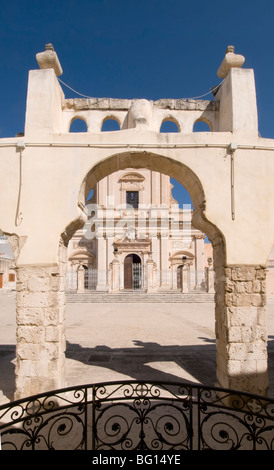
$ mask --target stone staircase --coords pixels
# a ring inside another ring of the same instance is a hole
[[[134,291],[114,293],[107,293],[96,291],[91,291],[84,293],[75,293],[69,292],[65,295],[68,303],[177,303],[214,302],[214,294],[202,292],[181,293],[175,292],[149,293],[142,291]]]

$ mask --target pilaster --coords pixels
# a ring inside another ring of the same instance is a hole
[[[246,266],[229,266],[224,269],[224,304],[217,301],[216,309],[217,368],[218,382],[222,387],[234,389],[266,396],[268,387],[267,358],[266,308],[265,284],[266,270],[260,266]],[[218,294],[222,293],[219,285]]]
[[[65,276],[57,267],[45,266],[25,266],[17,269],[17,297],[16,304],[17,326],[17,341],[16,354],[17,358],[16,369],[16,391],[15,398],[17,399],[42,392],[65,387],[65,280]]]

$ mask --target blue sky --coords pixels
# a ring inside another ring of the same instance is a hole
[[[155,100],[162,98],[190,98],[202,95],[220,82],[216,72],[224,56],[228,44],[234,45],[236,53],[243,54],[246,58],[244,66],[255,70],[259,119],[259,130],[262,137],[274,138],[274,123],[272,116],[274,101],[273,73],[274,65],[274,2],[270,0],[257,2],[245,0],[216,1],[152,0],[46,0],[11,0],[7,2],[1,1],[0,15],[1,67],[1,99],[0,138],[11,137],[24,130],[24,124],[28,71],[39,67],[34,56],[45,49],[45,43],[52,43],[57,53],[63,69],[61,80],[80,93],[93,97],[144,98]],[[78,97],[71,90],[62,86],[67,98]],[[213,99],[210,94],[204,99]]]

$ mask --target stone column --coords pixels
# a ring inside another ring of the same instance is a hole
[[[178,279],[176,278],[178,277],[177,270],[177,265],[172,265],[172,290],[177,290]]]
[[[196,283],[195,287],[196,289],[200,289],[203,281],[204,279],[204,261],[203,257],[204,245],[204,235],[200,235],[195,237],[195,266],[196,276],[195,283]]]
[[[97,261],[97,283],[96,290],[101,291],[106,291],[108,290],[107,281],[107,263],[106,265],[107,259],[107,254],[106,249],[107,251],[107,246],[106,239],[102,236],[98,236],[97,239],[97,248],[98,252]]]
[[[151,204],[155,204],[156,208],[160,203],[160,173],[152,171],[151,176]]]
[[[64,326],[65,320],[65,275],[60,268],[52,266],[22,266],[17,269],[17,290],[16,313],[17,317],[16,380],[16,388],[15,399],[21,398],[47,391],[65,387],[65,330]]]
[[[120,288],[120,265],[119,261],[116,256],[115,256],[111,264],[112,266],[112,292],[119,292]]]
[[[157,230],[155,234],[155,232],[152,233],[151,240],[151,250],[153,259],[155,263],[155,268],[157,267],[156,275],[154,272],[154,284],[156,289],[158,289],[160,285],[160,260],[159,245],[160,241],[158,237],[157,236]]]
[[[206,283],[207,281],[206,290],[209,293],[214,293],[214,270],[210,267],[208,267],[206,268],[207,272],[206,278],[207,276]]]
[[[185,265],[183,268],[182,273],[182,292],[186,293],[189,292],[189,265]]]
[[[79,266],[78,270],[77,271],[77,292],[80,293],[84,293],[85,291],[85,270],[83,266]]]
[[[216,270],[216,329],[217,351],[217,376],[219,384],[222,387],[263,395],[267,395],[268,383],[267,360],[266,306],[265,285],[266,270],[260,266],[229,266],[225,268]],[[223,303],[221,297],[225,298]]]
[[[215,278],[215,273],[213,269],[213,262],[212,258],[208,258],[208,267],[205,268],[206,272],[206,291],[209,293],[214,293],[215,289],[215,284],[214,286]]]
[[[168,263],[169,258],[168,251],[168,233],[166,229],[164,228],[161,233],[160,244],[160,270],[161,268],[160,279],[161,279],[160,286],[162,290],[170,289],[171,285],[170,284],[169,274]]]
[[[155,291],[154,272],[155,263],[154,262],[152,258],[152,256],[150,253],[149,257],[146,262],[147,278],[147,292],[151,292]]]

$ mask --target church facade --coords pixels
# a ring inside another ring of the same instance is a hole
[[[77,231],[70,241],[68,247],[67,290],[82,292],[88,290],[115,292],[134,290],[142,290],[146,292],[176,291],[187,292],[198,291],[213,292],[214,288],[212,261],[212,247],[210,243],[205,243],[205,236],[201,231],[194,228],[192,224],[192,210],[190,204],[183,204],[182,209],[172,195],[172,184],[168,175],[146,169],[135,169],[129,168],[111,174],[98,182],[86,207],[88,218],[87,222],[81,230]]]

